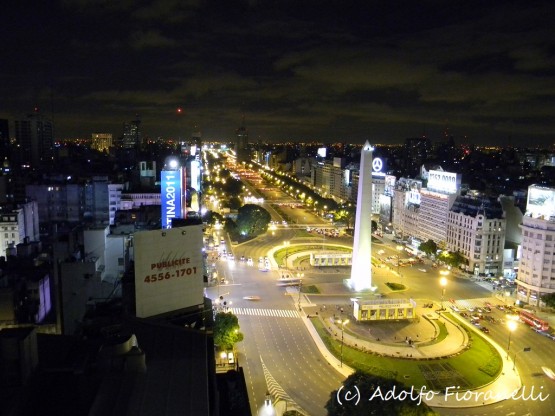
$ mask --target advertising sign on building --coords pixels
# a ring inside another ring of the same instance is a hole
[[[526,212],[535,217],[543,216],[547,219],[555,218],[555,188],[551,188],[535,185],[531,185],[528,190],[527,205]]]
[[[457,193],[460,189],[461,185],[461,175],[456,173],[447,172],[434,170],[430,170],[428,178],[427,189],[431,191],[435,191],[444,193],[453,194]]]
[[[181,199],[182,191],[182,180],[181,169],[177,170],[161,170],[161,192],[162,228],[171,228],[171,222],[173,218],[181,218],[182,207],[181,205],[182,197]]]
[[[384,177],[386,174],[387,169],[386,166],[386,160],[378,157],[376,157],[372,159],[372,176],[379,176]]]
[[[146,231],[134,233],[136,313],[137,317],[144,318],[203,304],[203,276],[202,253],[203,236],[202,225],[195,225],[164,230]]]
[[[391,197],[394,195],[394,191],[396,179],[396,177],[392,175],[386,175],[385,177],[384,194]]]

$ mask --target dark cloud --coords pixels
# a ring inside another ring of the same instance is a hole
[[[0,26],[6,60],[0,68],[0,117],[15,120],[37,104],[54,116],[59,137],[89,136],[91,132],[107,131],[120,135],[122,123],[140,113],[146,135],[185,138],[198,126],[207,138],[231,138],[244,115],[251,135],[272,140],[305,139],[398,142],[409,136],[426,134],[435,139],[446,126],[457,138],[466,136],[476,143],[505,143],[508,136],[533,144],[553,143],[555,79],[555,32],[550,28],[554,7],[548,2],[423,1],[419,2],[337,1],[234,1],[172,0],[138,1],[68,0],[57,2],[37,2],[36,8],[18,4],[4,7],[4,24]],[[180,117],[175,114],[177,106],[186,110]]]

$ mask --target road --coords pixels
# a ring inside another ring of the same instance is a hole
[[[286,288],[276,286],[278,275],[276,271],[263,272],[258,270],[257,264],[250,266],[245,262],[220,260],[217,266],[220,274],[226,275],[229,284],[210,288],[206,292],[211,299],[222,295],[233,312],[238,316],[241,330],[245,335],[245,341],[238,345],[238,357],[239,363],[245,371],[253,415],[261,407],[268,389],[275,397],[287,398],[294,402],[310,415],[326,415],[323,407],[332,391],[340,387],[343,377],[322,358],[300,317],[296,305],[297,297],[286,295]],[[244,300],[244,296],[260,296],[260,301]],[[256,249],[252,247],[248,252]]]
[[[291,245],[306,241],[324,242],[320,235],[306,236],[297,225],[308,224],[331,228],[327,222],[303,208],[290,208],[282,205],[279,209],[292,219],[293,224],[279,225],[275,231],[248,243],[233,248],[237,260],[241,255],[254,258],[254,267],[237,261],[232,263],[219,261],[217,266],[221,275],[226,277],[230,284],[209,289],[208,294],[211,298],[223,293],[238,317],[246,340],[239,345],[239,360],[245,371],[253,415],[262,404],[268,388],[274,396],[290,398],[310,415],[318,416],[326,413],[323,407],[332,391],[339,387],[343,377],[321,357],[297,313],[295,299],[285,295],[285,290],[276,286],[277,271],[262,272],[257,269],[258,258],[266,256],[269,249],[289,241]],[[516,353],[516,365],[528,393],[534,387],[536,397],[540,391],[547,400],[508,400],[494,405],[463,409],[435,409],[442,415],[532,416],[555,414],[555,382],[544,375],[540,367],[546,365],[554,368],[555,342],[532,331],[522,323],[511,336],[510,357]],[[427,264],[410,267],[400,267],[401,278],[396,273],[397,267],[374,269],[373,282],[380,292],[388,294],[387,280],[405,284],[408,290],[402,296],[420,299],[441,300],[440,271]],[[468,279],[450,274],[445,294],[446,302],[463,299],[467,302],[491,296],[491,290]],[[344,268],[318,273],[306,272],[302,283],[311,284],[339,282],[350,272]],[[251,184],[251,192],[264,198],[274,220],[281,222],[280,214],[272,208],[272,201],[294,201],[277,189],[265,190]],[[491,338],[503,346],[508,345],[508,331],[504,325],[487,323]],[[311,301],[321,304],[342,304],[348,302],[349,295],[336,296],[310,296]],[[408,255],[399,252],[390,241],[373,244],[374,253],[381,249],[385,251],[383,257],[398,255],[403,258]],[[352,244],[350,238],[326,239],[326,243]],[[251,295],[260,296],[260,301],[247,301],[242,298]],[[495,310],[491,314],[497,318],[503,318],[502,312]],[[526,346],[532,349],[527,352],[523,351]]]

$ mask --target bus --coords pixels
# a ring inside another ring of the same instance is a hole
[[[537,317],[531,312],[522,309],[519,313],[519,317],[521,321],[527,324],[537,330],[542,331],[547,331],[549,328],[549,323]]]

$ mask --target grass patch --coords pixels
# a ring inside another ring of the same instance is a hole
[[[412,385],[416,388],[423,386],[431,386],[418,366],[424,364],[428,366],[435,364],[449,364],[468,384],[467,388],[471,389],[483,386],[493,381],[502,369],[502,359],[494,348],[480,335],[469,332],[471,347],[454,357],[427,360],[415,360],[405,359],[400,355],[396,357],[386,357],[371,353],[366,353],[345,345],[343,347],[343,362],[350,367],[365,372],[393,379],[400,383]],[[321,320],[315,317],[311,321],[330,352],[340,359],[341,352],[341,336],[340,332],[334,337],[329,334]],[[437,388],[442,389],[452,385],[452,379],[448,378],[438,384]],[[439,338],[444,339],[448,334],[444,324],[441,324]]]
[[[301,291],[303,293],[317,294],[320,293],[319,289],[314,285],[310,285],[306,286],[302,286]]]
[[[406,289],[406,286],[402,284],[398,283],[391,282],[387,282],[386,285],[388,287],[392,290],[397,291]]]
[[[438,326],[439,330],[439,332],[438,336],[434,339],[433,340],[417,344],[420,346],[424,346],[433,344],[442,341],[447,337],[448,333],[446,326],[443,322],[437,320],[435,321]]]

